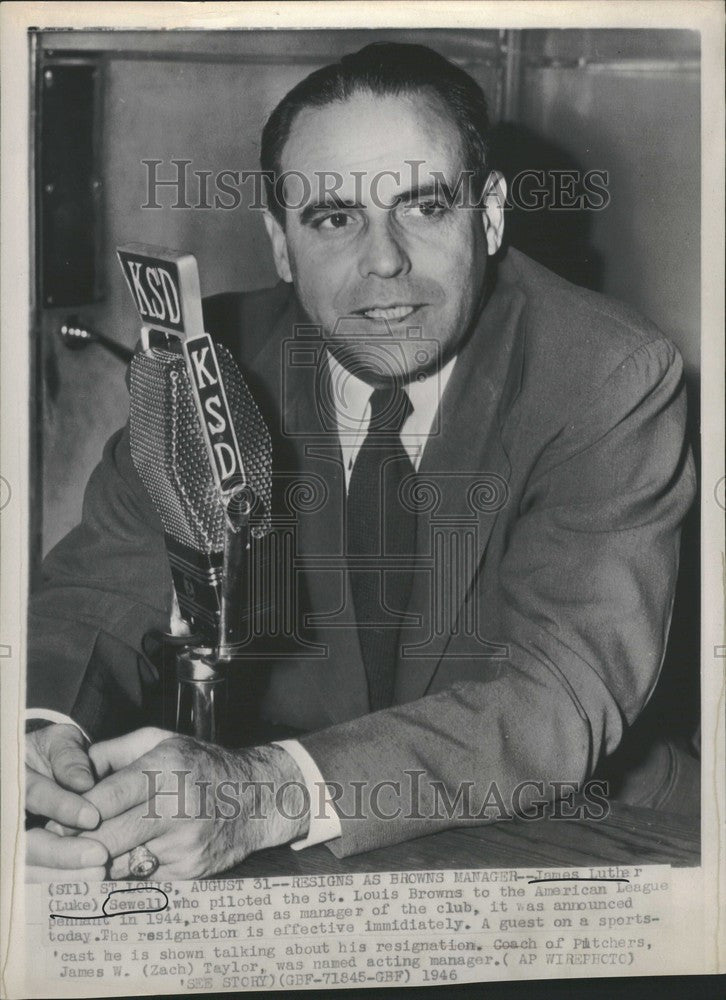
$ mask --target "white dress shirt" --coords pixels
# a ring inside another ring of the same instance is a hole
[[[374,388],[345,369],[330,353],[328,359],[335,403],[337,425],[344,466],[346,491],[349,484],[353,466],[367,433],[370,416],[370,398]],[[439,431],[434,426],[442,396],[456,362],[455,355],[440,370],[414,380],[405,387],[413,408],[401,429],[401,441],[414,467],[417,471],[430,434]],[[340,823],[331,794],[313,758],[297,740],[283,740],[275,743],[288,752],[299,767],[308,790],[310,806],[310,826],[306,837],[291,844],[295,850],[336,839],[341,835]],[[28,719],[42,719],[53,722],[74,724],[83,731],[71,718],[51,710],[28,710]],[[188,630],[180,615],[175,594],[170,627],[173,634],[184,634]]]

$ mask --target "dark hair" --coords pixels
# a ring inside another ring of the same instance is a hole
[[[395,95],[426,91],[436,94],[451,114],[461,136],[466,170],[471,170],[476,194],[480,193],[486,180],[487,136],[490,125],[485,96],[476,81],[464,71],[430,48],[422,45],[378,41],[313,72],[289,91],[268,118],[262,133],[261,162],[269,207],[278,220],[283,221],[285,208],[275,182],[281,171],[281,155],[296,116],[305,108],[320,107],[350,98],[354,94],[367,91],[377,95]]]

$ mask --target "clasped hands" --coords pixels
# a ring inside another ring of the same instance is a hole
[[[76,726],[54,724],[26,735],[26,809],[49,822],[27,832],[26,876],[29,881],[96,881],[127,878],[129,874],[129,853],[136,845],[145,844],[160,861],[154,879],[184,879],[216,874],[243,860],[250,853],[304,836],[309,826],[309,804],[300,770],[285,749],[272,745],[233,751],[157,728],[145,728],[86,748],[86,742]]]

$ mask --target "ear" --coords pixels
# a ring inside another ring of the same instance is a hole
[[[506,182],[502,174],[496,170],[492,170],[488,178],[484,190],[484,207],[482,217],[485,230],[489,255],[494,255],[499,249],[502,242],[504,227],[504,214],[507,190]]]
[[[286,235],[283,227],[268,209],[263,214],[266,229],[271,242],[275,266],[279,277],[285,282],[292,283],[292,274],[289,259]]]

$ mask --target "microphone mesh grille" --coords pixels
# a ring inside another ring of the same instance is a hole
[[[183,355],[171,349],[156,347],[135,355],[130,365],[130,445],[134,465],[161,519],[166,533],[179,542],[201,552],[218,552],[223,549],[225,525],[224,511],[213,475]],[[251,519],[251,533],[258,538],[269,532],[271,515],[272,450],[269,432],[236,364],[228,350],[221,345],[215,345],[221,374],[238,440],[247,482],[260,502]]]

